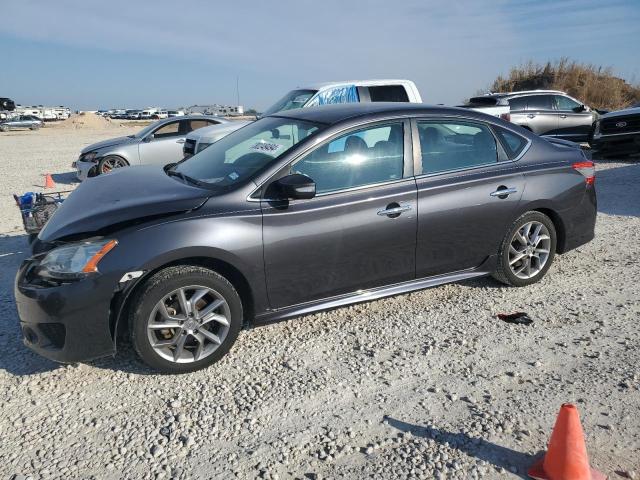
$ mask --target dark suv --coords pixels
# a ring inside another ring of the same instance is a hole
[[[470,104],[482,105],[490,108],[481,108],[487,113],[492,113],[490,109],[491,101],[496,108],[508,105],[510,113],[510,121],[523,127],[539,135],[552,136],[576,142],[588,142],[594,122],[598,119],[598,113],[582,103],[561,91],[547,90],[534,90],[506,93],[497,93],[470,99]]]
[[[596,211],[593,165],[579,149],[556,145],[500,119],[464,109],[426,107],[420,104],[372,103],[324,106],[285,111],[250,123],[186,160],[171,166],[144,166],[121,169],[81,184],[53,215],[33,245],[34,255],[24,262],[17,275],[15,293],[25,344],[48,358],[69,363],[114,354],[117,332],[128,330],[136,350],[146,363],[165,372],[185,372],[207,367],[231,349],[240,328],[489,274],[509,285],[526,286],[543,278],[555,256],[593,239]]]

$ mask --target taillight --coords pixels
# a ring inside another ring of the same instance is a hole
[[[590,161],[584,161],[580,162],[572,163],[572,168],[576,170],[584,176],[586,184],[593,185],[595,181],[595,166],[594,162]]]
[[[500,116],[500,118],[506,121],[510,121],[510,113],[502,113]]]

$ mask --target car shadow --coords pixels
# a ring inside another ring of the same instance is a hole
[[[442,444],[446,443],[450,446],[468,455],[487,462],[497,467],[510,471],[519,477],[525,479],[529,478],[526,474],[527,470],[542,453],[541,451],[533,455],[516,451],[485,440],[481,438],[473,438],[463,433],[455,433],[429,426],[414,425],[385,415],[388,425],[405,433],[410,432],[413,436],[430,439]],[[513,472],[515,466],[518,472]]]
[[[602,160],[596,161],[596,180],[595,182],[598,199],[598,211],[609,215],[630,216],[640,217],[640,192],[637,187],[640,180],[640,162],[631,160],[624,162],[626,165],[613,168],[599,169],[597,165],[605,165],[614,161]],[[616,165],[621,161],[615,161]]]
[[[52,174],[52,179],[56,184],[71,185],[75,185],[80,183],[76,176],[76,172],[67,172],[63,173],[58,173]]]
[[[0,234],[0,301],[4,308],[3,327],[0,331],[0,369],[17,376],[24,376],[53,370],[61,366],[36,354],[23,345],[13,290],[14,280],[17,271],[22,261],[30,255],[30,249],[27,235],[14,235]]]

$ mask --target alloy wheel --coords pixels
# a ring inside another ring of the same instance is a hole
[[[101,168],[101,173],[105,174],[110,172],[114,169],[119,168],[126,167],[127,165],[126,161],[120,158],[114,157],[112,158],[108,158],[103,161]]]
[[[545,225],[536,221],[531,221],[521,226],[515,233],[512,238],[510,243],[508,256],[509,260],[509,266],[513,274],[521,279],[529,279],[537,275],[544,267],[549,259],[551,240],[549,231]]]
[[[157,354],[167,360],[177,363],[190,363],[202,360],[215,352],[224,341],[229,331],[231,315],[229,307],[223,296],[211,288],[202,286],[187,286],[173,291],[164,297],[156,304],[149,317],[147,324],[147,333],[150,344]]]

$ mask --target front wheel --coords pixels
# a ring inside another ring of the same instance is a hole
[[[129,165],[126,160],[121,157],[113,155],[108,155],[100,160],[98,166],[98,170],[100,174],[104,174],[109,173],[115,169],[125,167]]]
[[[526,286],[537,282],[546,274],[552,263],[556,251],[557,237],[555,226],[549,217],[539,212],[531,211],[525,213],[514,222],[503,239],[499,252],[498,265],[494,277],[501,282],[513,286]]]
[[[238,335],[242,325],[243,313],[241,300],[233,285],[225,278],[213,271],[199,266],[175,266],[162,270],[151,277],[135,295],[130,312],[130,327],[132,342],[138,354],[147,365],[164,373],[186,373],[206,368],[220,359],[230,350]]]

